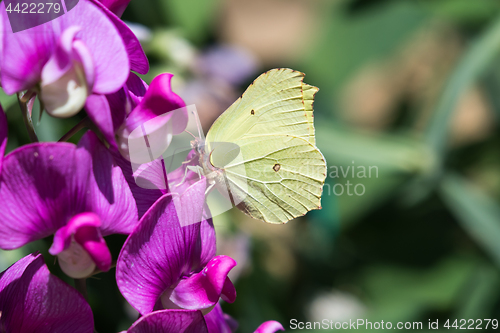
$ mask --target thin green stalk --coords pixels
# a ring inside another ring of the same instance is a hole
[[[83,119],[77,124],[72,128],[57,141],[61,142],[65,142],[67,141],[74,135],[82,129],[86,127],[89,127],[91,121],[90,120],[88,117],[86,117]]]
[[[35,93],[31,92],[27,92],[23,94],[19,93],[18,94],[18,99],[23,119],[24,122],[31,142],[37,142],[39,141],[36,134],[32,120],[32,118],[28,109],[28,105],[29,101],[33,95]]]
[[[434,111],[425,135],[426,141],[434,150],[438,158],[443,156],[445,149],[450,128],[451,119],[461,97],[474,83],[500,52],[500,16],[471,46],[460,60],[455,70],[447,82]]]
[[[86,278],[80,279],[76,279],[75,277],[74,281],[75,285],[75,289],[88,301],[87,287],[86,284]]]

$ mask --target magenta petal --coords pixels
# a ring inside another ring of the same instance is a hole
[[[116,233],[127,234],[131,232],[138,222],[137,208],[132,193],[124,176],[120,168],[115,162],[110,152],[107,150],[94,133],[89,131],[81,139],[78,146],[86,150],[91,154],[92,160],[92,168],[88,191],[87,207],[85,211],[94,212],[98,215],[102,223],[100,230],[104,236]]]
[[[205,199],[206,182],[206,178],[202,176],[200,180],[192,185],[187,189],[180,195],[174,195],[173,198],[178,218],[181,226],[185,226],[199,222],[203,221],[203,214]]]
[[[45,265],[41,254],[35,255],[31,254],[20,260],[0,274],[0,310],[2,314],[0,318],[0,326],[7,332],[15,332],[28,333],[32,332],[43,333],[52,333],[56,332],[67,333],[92,333],[94,324],[92,312],[90,307],[79,293],[73,288],[51,274]]]
[[[2,87],[8,95],[33,87],[40,79],[41,72],[44,65],[48,60],[51,54],[51,51],[56,42],[52,32],[51,23],[45,24],[23,31],[14,34],[10,25],[5,6],[5,2],[0,2],[0,17],[2,42],[0,48],[2,53],[0,67],[2,70],[0,72]],[[38,36],[38,38],[33,37]]]
[[[137,185],[133,172],[131,162],[122,157],[120,153],[116,152],[112,152],[115,161],[120,167],[130,188],[135,199],[138,211],[139,217],[140,218],[144,217],[143,216],[158,199],[165,193],[161,190],[157,189],[144,188]],[[160,161],[156,160],[155,163],[159,163],[161,164],[154,169],[163,168]]]
[[[112,257],[104,239],[103,238],[99,229],[101,222],[98,216],[93,213],[81,213],[72,218],[67,225],[59,229],[54,236],[53,244],[49,250],[49,254],[56,255],[69,247],[73,236],[77,243],[79,243],[92,259],[98,268],[102,271],[108,271],[111,265]]]
[[[105,95],[92,95],[88,96],[85,104],[85,109],[89,117],[93,122],[101,131],[106,141],[112,146],[116,148],[115,138],[114,133],[113,122],[110,108],[109,103]]]
[[[201,272],[197,273],[186,279],[182,279],[174,289],[170,297],[171,301],[178,306],[185,309],[205,309],[215,305],[218,301],[224,290],[227,301],[232,302],[235,300],[236,292],[231,282],[227,279],[227,275],[232,268],[236,266],[236,262],[231,258],[227,256],[217,256],[211,260]]]
[[[24,146],[10,153],[4,158],[1,177],[0,192],[0,201],[4,206],[0,211],[0,249],[12,249],[20,247],[29,242],[46,237],[54,233],[66,223],[77,212],[83,212],[91,164],[90,157],[83,151],[72,144],[66,143],[38,143]]]
[[[102,222],[101,231],[104,236],[114,233],[129,233],[138,222],[136,205],[131,192],[120,168],[115,164],[111,155],[91,131],[82,138],[78,148],[74,144],[64,143],[37,143],[24,146],[7,155],[3,162],[0,186],[0,201],[6,205],[0,212],[0,249],[14,249],[27,243],[53,234],[78,213],[93,212],[97,214]]]
[[[127,333],[204,333],[208,333],[204,318],[200,311],[180,310],[163,310],[161,311],[156,311],[142,317],[138,320],[128,329]]]
[[[101,0],[100,2],[96,0],[92,0],[107,16],[109,20],[113,23],[120,34],[125,45],[128,54],[130,65],[130,69],[140,74],[146,74],[149,70],[149,62],[139,41],[135,35],[123,21],[119,19],[121,15],[120,11],[125,8],[130,0]]]
[[[3,162],[4,155],[7,144],[8,130],[8,125],[7,118],[0,104],[0,170],[1,170]]]
[[[61,17],[65,21],[61,22],[61,26],[79,26],[83,27],[79,35],[81,40],[87,47],[94,61],[95,71],[95,79],[93,89],[93,93],[105,94],[115,92],[121,88],[128,78],[130,67],[126,48],[121,37],[120,31],[115,27],[114,23],[98,8],[88,0],[80,0],[74,9]],[[107,31],[104,36],[101,31]]]
[[[215,241],[216,237],[212,219],[206,217],[208,212],[205,212],[205,216],[203,221],[201,222],[200,231],[200,235],[202,247],[200,257],[200,267],[204,267],[216,254],[217,247]],[[205,203],[205,209],[209,210],[208,207]]]
[[[134,73],[130,73],[129,77],[123,88],[114,93],[105,95],[92,95],[88,97],[85,106],[87,113],[93,122],[102,132],[106,140],[114,149],[118,148],[115,141],[115,133],[119,127],[123,124],[127,115],[140,101],[144,95],[147,89],[147,84]]]
[[[273,333],[280,330],[283,331],[285,331],[283,327],[279,322],[275,321],[266,321],[258,327],[256,331],[253,333]]]
[[[96,265],[101,271],[105,272],[109,270],[111,266],[112,259],[111,254],[104,239],[101,234],[100,230],[95,227],[85,226],[81,226],[77,231],[75,235],[75,241],[81,245],[90,256]]]
[[[228,277],[227,276],[224,282],[223,288],[221,292],[221,298],[225,301],[229,303],[233,303],[235,301],[236,297],[236,290],[232,282]]]
[[[90,213],[82,213],[72,218],[68,223],[68,224],[61,228],[55,233],[52,246],[49,250],[49,254],[56,255],[69,247],[71,242],[71,238],[80,228],[85,227],[90,227],[97,228],[101,226],[101,223],[97,215]]]
[[[231,318],[224,314],[219,302],[209,313],[205,315],[205,319],[209,333],[230,333],[235,332],[238,326],[236,322]]]
[[[200,223],[192,224],[181,228],[171,195],[165,195],[157,201],[143,217],[137,227],[130,235],[124,245],[117,262],[116,273],[117,284],[121,292],[130,304],[142,314],[151,312],[162,294],[177,283],[182,276],[189,275],[191,270],[200,268],[202,248],[200,233]],[[215,238],[206,241],[215,242]]]
[[[140,102],[147,92],[148,86],[145,81],[144,81],[135,74],[134,73],[130,73],[129,77],[126,84],[128,91],[128,96],[130,99],[132,103],[132,107],[135,108]]]
[[[130,133],[136,128],[143,124],[171,111],[178,110],[170,115],[171,119],[163,117],[160,125],[170,120],[173,126],[173,134],[178,134],[184,131],[187,125],[188,117],[184,101],[176,94],[171,89],[171,79],[174,75],[167,73],[159,75],[153,79],[146,93],[140,103],[130,114],[127,118],[125,126]],[[153,128],[158,127],[153,124],[150,126]]]
[[[42,80],[45,84],[49,84],[57,80],[66,73],[71,66],[73,66],[72,60],[73,56],[73,47],[72,47],[75,36],[81,29],[79,26],[72,26],[62,33],[58,42],[55,46],[54,52],[45,65],[42,71]]]

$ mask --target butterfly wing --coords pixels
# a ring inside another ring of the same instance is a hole
[[[326,163],[321,153],[315,146],[313,119],[313,100],[318,88],[303,83],[304,74],[290,69],[274,69],[259,76],[238,100],[216,120],[207,135],[205,149],[212,165],[224,171],[225,181],[217,181],[217,186],[223,193],[229,191],[240,210],[255,218],[271,223],[284,223],[313,209],[319,209],[322,189],[326,175]],[[235,143],[239,148],[238,157],[231,162],[226,156],[232,155],[217,152],[218,147],[226,147],[225,142]]]
[[[252,217],[271,223],[285,223],[292,219],[305,214],[312,209],[321,209],[320,202],[322,189],[326,175],[326,163],[320,151],[309,142],[302,138],[289,135],[263,135],[244,138],[236,141],[240,149],[241,158],[235,160],[224,167],[224,174],[227,182],[218,182],[217,186],[223,191],[229,190],[237,204],[238,208]]]
[[[252,136],[270,134],[284,134],[297,136],[309,141],[314,145],[315,143],[313,121],[313,100],[318,88],[303,83],[304,74],[298,71],[284,68],[271,70],[261,75],[251,84],[240,98],[236,101],[215,121],[207,135],[206,141],[210,150],[210,142],[230,142]]]

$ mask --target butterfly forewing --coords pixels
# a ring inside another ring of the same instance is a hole
[[[290,69],[276,69],[265,73],[258,77],[239,99],[232,105],[215,121],[207,135],[207,143],[214,142],[233,141],[241,138],[258,135],[273,134],[286,134],[304,138],[314,144],[314,128],[312,122],[312,102],[315,93],[318,89],[303,83],[304,74]]]

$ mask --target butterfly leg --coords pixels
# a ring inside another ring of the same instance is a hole
[[[210,192],[215,185],[215,183],[210,184],[208,187],[207,187],[205,192],[205,196],[207,196],[209,192]]]
[[[197,173],[200,179],[201,179],[202,173],[202,168],[199,166],[187,166],[186,169],[186,173],[188,169],[189,170]]]
[[[187,176],[187,172],[190,171],[196,172],[201,180],[201,175],[200,171],[201,167],[199,166],[187,166],[185,170],[184,175],[181,181],[173,187],[177,187],[181,185],[185,182]]]

